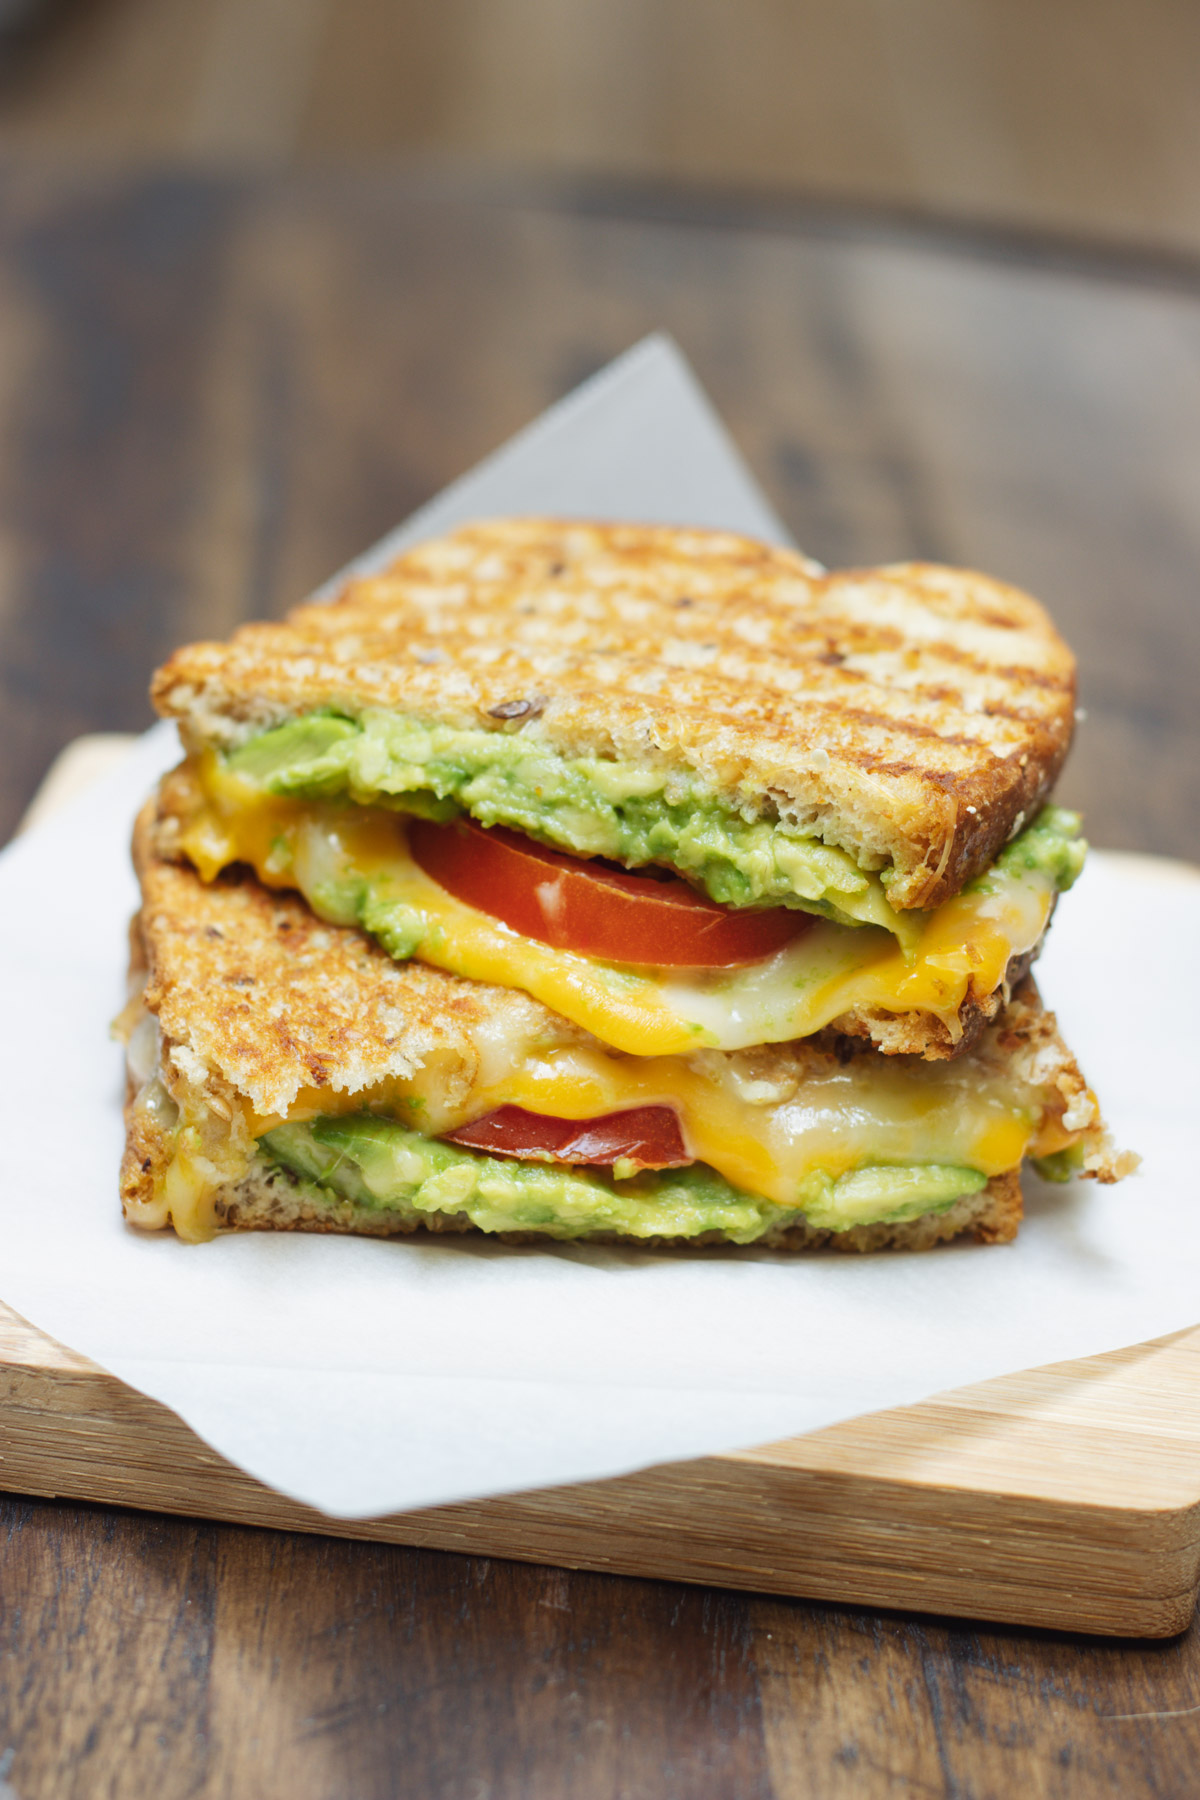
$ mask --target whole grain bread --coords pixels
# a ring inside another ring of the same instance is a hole
[[[1069,748],[1074,721],[1075,661],[1036,600],[980,573],[919,563],[825,573],[799,554],[722,532],[525,519],[476,524],[411,550],[381,576],[351,582],[333,604],[300,606],[284,623],[247,625],[228,642],[184,647],[158,672],[151,692],[160,711],[181,721],[189,742],[233,745],[260,728],[318,708],[397,711],[429,722],[528,734],[566,756],[590,755],[697,773],[717,797],[750,816],[777,818],[849,850],[863,868],[896,870],[888,896],[898,909],[935,907],[979,872],[1045,801]]]

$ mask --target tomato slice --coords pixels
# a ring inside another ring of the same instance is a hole
[[[695,892],[686,882],[663,871],[631,873],[613,865],[552,850],[503,827],[485,828],[466,818],[443,825],[416,819],[408,824],[409,849],[422,870],[453,895],[525,935],[552,946],[627,964],[718,968],[756,962],[774,953],[814,924],[812,916],[781,907],[762,910],[728,908]]]
[[[501,1156],[578,1165],[608,1166],[625,1159],[640,1168],[680,1167],[692,1162],[684,1144],[677,1115],[670,1106],[645,1106],[577,1121],[537,1114],[515,1105],[505,1105],[443,1136],[453,1142]]]

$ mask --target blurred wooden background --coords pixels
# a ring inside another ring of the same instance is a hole
[[[230,161],[261,166],[346,156],[398,154],[488,162],[506,168],[751,187],[1187,252],[1200,251],[1200,4],[1195,0],[41,0],[5,0],[0,12],[34,8],[34,24],[0,48],[0,150]]]

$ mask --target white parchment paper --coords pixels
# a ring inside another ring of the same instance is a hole
[[[1200,875],[1156,859],[1098,855],[1061,907],[1038,976],[1123,1142],[1144,1152],[1144,1170],[1118,1188],[1029,1186],[1029,1218],[1014,1246],[951,1245],[924,1256],[790,1258],[752,1250],[667,1254],[570,1246],[516,1249],[474,1240],[382,1242],[305,1236],[235,1235],[200,1248],[126,1229],[116,1201],[122,1063],[106,1029],[122,998],[125,926],[137,899],[126,851],[132,816],[154,779],[177,756],[173,731],[159,726],[104,783],[0,857],[0,1072],[4,1153],[0,1176],[0,1296],[25,1318],[172,1408],[215,1448],[266,1482],[333,1515],[359,1516],[621,1472],[665,1460],[750,1445],[1015,1369],[1141,1341],[1200,1320],[1200,1198],[1197,1168],[1200,1056],[1189,1026],[1200,987]],[[644,346],[548,421],[558,511],[631,516],[642,449],[653,459],[660,517],[784,535],[734,459],[678,354],[660,340]],[[501,456],[503,508],[481,476],[436,528],[479,513],[542,507],[536,433],[517,440],[519,482]],[[580,439],[587,480],[573,490],[569,470]]]

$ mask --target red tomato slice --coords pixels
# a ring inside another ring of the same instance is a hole
[[[529,937],[552,946],[627,964],[718,968],[746,964],[773,954],[814,923],[812,916],[781,907],[759,910],[726,908],[695,892],[685,881],[664,872],[633,874],[614,866],[552,850],[504,827],[485,828],[467,818],[442,825],[415,819],[408,825],[409,848],[420,867],[452,895]]]
[[[684,1144],[677,1116],[671,1107],[651,1105],[576,1121],[532,1113],[516,1105],[506,1105],[443,1136],[450,1141],[497,1155],[578,1165],[610,1166],[619,1159],[631,1161],[641,1168],[680,1167],[692,1162]]]

